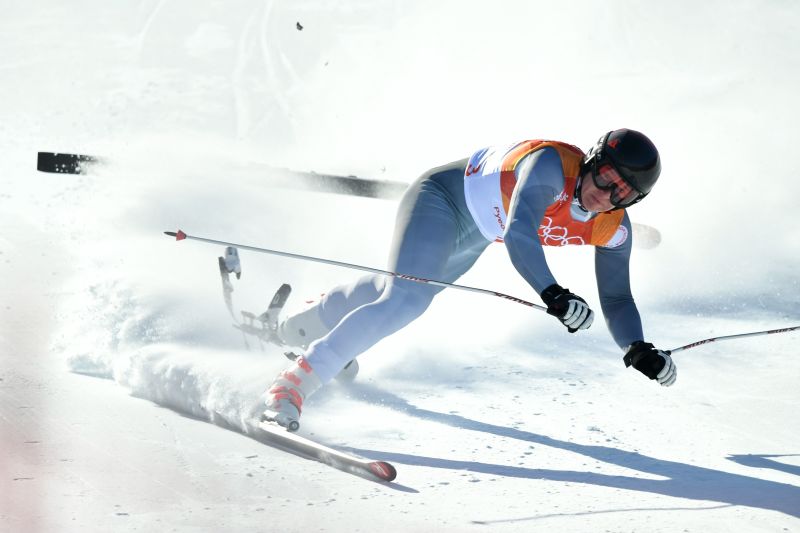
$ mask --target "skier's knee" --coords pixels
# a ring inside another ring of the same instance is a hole
[[[430,305],[435,295],[433,287],[426,286],[411,282],[405,281],[392,284],[387,296],[397,302],[397,307],[402,310],[404,314],[412,320],[425,312]]]
[[[323,337],[331,330],[322,320],[320,316],[320,309],[319,305],[315,305],[303,311],[289,317],[280,324],[278,328],[278,334],[281,340],[287,345],[300,347],[304,349],[313,341]]]
[[[357,308],[377,300],[381,295],[385,287],[385,276],[371,274],[363,277],[351,284],[339,286],[327,293],[320,303],[321,309],[320,314],[325,317],[341,315],[342,316]]]

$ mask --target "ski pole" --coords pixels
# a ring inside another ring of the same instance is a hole
[[[709,343],[719,341],[730,340],[740,338],[750,337],[789,332],[799,330],[800,326],[790,327],[756,332],[730,335],[717,337],[706,339],[685,345],[671,350],[667,350],[666,353],[671,355],[671,354]]]
[[[234,247],[246,250],[320,263],[359,270],[415,282],[479,293],[499,297],[505,299],[540,310],[547,311],[546,307],[506,294],[489,290],[422,278],[406,274],[393,272],[355,264],[299,254],[246,245],[189,235],[179,229],[177,232],[165,231],[166,235],[174,237],[178,240],[193,240],[207,243]]]

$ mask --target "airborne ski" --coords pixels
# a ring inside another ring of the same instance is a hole
[[[38,152],[37,157],[37,170],[48,173],[81,174],[86,172],[90,166],[101,163],[100,159],[96,157],[87,155],[65,153],[43,152]]]
[[[288,298],[292,290],[290,285],[283,283],[273,296],[270,302],[268,309],[259,315],[248,311],[241,311],[242,321],[234,324],[235,328],[240,330],[245,335],[251,335],[256,337],[261,343],[265,342],[279,346],[285,345],[277,334],[278,324],[278,317]]]
[[[235,274],[237,279],[241,278],[242,269],[238,251],[234,246],[227,246],[224,256],[218,257],[218,266],[222,285],[223,297],[226,307],[234,321],[233,327],[241,331],[244,337],[245,345],[250,348],[246,335],[255,336],[263,346],[264,342],[271,343],[282,347],[283,343],[277,335],[278,319],[280,313],[292,291],[290,284],[282,284],[272,297],[267,310],[258,315],[248,311],[241,310],[241,321],[237,317],[234,308],[232,295],[234,289],[230,274]],[[185,233],[181,238],[186,238]]]
[[[274,423],[263,421],[258,424],[259,439],[284,450],[328,465],[343,471],[362,476],[376,478],[382,481],[390,482],[396,479],[397,473],[395,467],[387,462],[366,459],[330,448],[312,440],[287,431],[282,427]]]

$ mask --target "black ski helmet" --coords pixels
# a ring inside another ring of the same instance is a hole
[[[617,208],[627,207],[636,203],[649,194],[658,179],[661,169],[660,157],[657,149],[650,139],[638,131],[627,129],[618,129],[609,132],[602,136],[586,155],[581,164],[581,179],[589,170],[596,182],[597,171],[603,164],[610,164],[629,185],[639,193],[635,199],[625,205],[618,205]]]

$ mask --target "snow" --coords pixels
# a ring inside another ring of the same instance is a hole
[[[629,211],[634,221],[659,227],[664,239],[657,249],[634,251],[632,281],[648,339],[666,349],[715,336],[800,324],[796,199],[800,191],[793,162],[800,112],[799,6],[786,2],[550,3],[544,2],[278,1],[196,2],[177,0],[30,2],[8,0],[0,26],[0,424],[0,530],[5,531],[603,531],[797,531],[800,527],[800,471],[796,333],[710,344],[677,354],[678,383],[663,389],[624,365],[601,320],[590,331],[570,336],[550,317],[503,300],[445,290],[424,317],[360,357],[361,373],[353,385],[332,384],[308,400],[301,432],[344,451],[395,463],[397,483],[377,483],[268,447],[248,431],[247,419],[259,412],[263,391],[286,361],[277,348],[245,347],[222,302],[216,260],[220,247],[166,238],[167,229],[383,268],[395,203],[271,188],[268,172],[242,172],[243,165],[269,165],[408,182],[432,166],[464,157],[481,146],[532,137],[563,139],[588,148],[603,131],[626,126],[646,131],[661,148],[665,173],[651,196]],[[243,277],[234,281],[236,306],[260,313],[279,284],[291,282],[295,307],[358,273],[242,251]],[[534,299],[499,246],[493,247],[460,282]],[[550,250],[548,258],[558,279],[598,308],[590,249]],[[99,154],[112,162],[82,177],[36,173],[33,154],[40,150]]]

